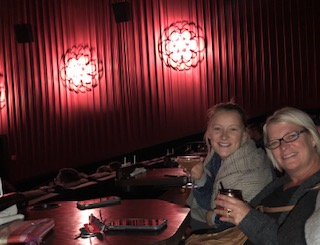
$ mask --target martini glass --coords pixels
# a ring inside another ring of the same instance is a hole
[[[197,188],[197,187],[194,183],[193,179],[191,178],[191,174],[190,172],[193,167],[199,163],[203,162],[202,161],[202,159],[200,156],[194,155],[188,155],[184,156],[179,156],[176,158],[176,162],[183,168],[186,170],[187,176],[187,182],[185,186],[182,187],[189,188]]]

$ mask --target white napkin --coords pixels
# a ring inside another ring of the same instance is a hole
[[[18,212],[17,204],[16,206],[15,204],[7,208],[0,212],[0,217],[4,217],[17,214]]]
[[[143,168],[135,168],[135,170],[131,173],[130,174],[131,177],[135,176],[142,173],[146,172],[146,169],[142,167]]]
[[[18,210],[17,205],[13,205],[9,207],[0,212],[0,225],[16,220],[20,219],[24,219],[24,215],[22,214],[18,214]]]
[[[4,217],[1,217],[0,220],[0,225],[8,223],[15,220],[19,220],[22,219],[20,220],[24,219],[24,215],[22,214],[15,214],[17,215],[12,215]]]

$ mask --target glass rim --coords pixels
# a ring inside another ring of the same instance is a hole
[[[182,156],[177,156],[177,159],[188,160],[192,160],[199,159],[202,157],[195,155],[180,155]]]

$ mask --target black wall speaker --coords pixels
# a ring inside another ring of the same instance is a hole
[[[131,6],[129,2],[120,2],[118,3],[113,3],[112,5],[113,11],[115,18],[115,19],[117,23],[129,21],[132,19]]]
[[[33,36],[31,24],[15,24],[14,26],[15,36],[16,34],[16,39],[18,43],[26,43],[33,42]]]

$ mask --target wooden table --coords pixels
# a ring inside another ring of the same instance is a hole
[[[122,203],[111,206],[93,209],[81,210],[77,209],[75,201],[59,202],[61,206],[53,209],[35,210],[29,208],[27,212],[26,219],[54,218],[55,222],[55,226],[52,233],[51,231],[45,238],[45,244],[59,245],[94,244],[116,244],[114,245],[128,244],[132,245],[137,244],[169,244],[171,245],[178,244],[185,232],[189,224],[190,214],[190,209],[176,204],[161,200],[151,199],[139,199],[137,200],[121,200]],[[88,218],[90,214],[94,214],[97,218],[101,209],[102,218],[107,222],[117,218],[165,218],[168,220],[167,227],[161,231],[153,232],[145,231],[107,232],[102,241],[96,237],[88,238],[82,238],[74,239],[74,235],[79,234],[79,229],[86,223],[88,223]]]
[[[173,203],[178,204],[182,206],[186,206],[186,201],[189,196],[192,189],[188,188],[174,187],[170,187],[169,189],[160,196],[159,195],[158,199],[167,201]]]

